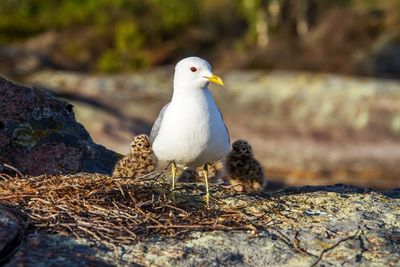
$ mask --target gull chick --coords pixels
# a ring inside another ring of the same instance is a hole
[[[144,134],[135,137],[131,144],[131,149],[130,153],[117,162],[112,175],[114,177],[137,177],[145,175],[155,170],[156,162],[155,157],[152,151],[148,136]]]
[[[232,151],[228,153],[224,161],[224,165],[225,173],[229,182],[235,190],[240,191],[260,191],[265,188],[267,182],[264,176],[262,168],[260,164],[253,156],[253,151],[251,145],[247,141],[243,140],[236,140],[232,145]]]
[[[179,183],[180,182],[184,182],[188,183],[193,182],[197,182],[204,181],[204,175],[202,167],[197,167],[196,170],[190,169],[185,169],[182,173],[178,178]],[[217,161],[208,164],[208,178],[209,182],[213,183],[217,183],[221,181],[224,175],[223,164],[221,161]]]
[[[223,85],[222,79],[212,73],[210,64],[203,59],[196,57],[191,57],[183,59],[176,64],[173,85],[173,93],[171,101],[162,108],[152,128],[150,136],[150,140],[153,150],[159,161],[171,163],[172,181],[172,189],[175,189],[176,171],[176,165],[184,166],[194,168],[203,166],[203,170],[206,189],[206,202],[209,203],[208,172],[208,163],[221,159],[225,155],[230,151],[230,142],[229,135],[221,114],[216,104],[208,87],[210,82]]]

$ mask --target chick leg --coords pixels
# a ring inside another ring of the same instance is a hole
[[[209,203],[210,193],[209,193],[208,176],[208,164],[204,164],[203,168],[203,172],[205,181],[206,190],[206,194],[205,199],[208,206]]]
[[[176,165],[173,161],[171,164],[172,181],[172,190],[176,189],[175,188],[176,175],[177,171]]]

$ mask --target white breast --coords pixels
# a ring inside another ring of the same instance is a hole
[[[174,96],[166,111],[158,134],[153,144],[153,150],[160,161],[172,161],[192,166],[197,166],[220,159],[230,150],[229,137],[220,113],[208,89],[202,89],[188,95]]]

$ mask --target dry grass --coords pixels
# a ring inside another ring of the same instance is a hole
[[[227,197],[233,193],[228,189],[214,186],[214,199],[211,207],[206,207],[201,197],[203,184],[181,184],[179,189],[173,195],[170,191],[170,184],[165,182],[162,174],[151,174],[146,178],[138,180],[90,174],[84,174],[61,176],[44,176],[17,178],[5,177],[0,182],[0,203],[10,205],[24,212],[28,219],[29,231],[42,231],[96,240],[116,250],[116,245],[127,244],[139,240],[154,234],[172,237],[186,233],[192,230],[230,230],[241,229],[254,230],[267,220],[264,215],[255,221],[248,221],[249,215],[242,212],[240,208],[231,208],[221,204],[218,198]],[[256,214],[250,216],[260,216]]]

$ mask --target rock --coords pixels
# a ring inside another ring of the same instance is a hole
[[[400,199],[368,189],[343,185],[319,186],[290,187],[282,191],[260,195],[230,194],[224,197],[219,197],[217,185],[212,187],[212,191],[219,201],[219,209],[229,208],[237,211],[237,216],[243,219],[243,225],[250,230],[198,230],[191,228],[177,236],[154,235],[141,238],[139,242],[119,246],[114,250],[87,239],[76,239],[72,236],[62,236],[54,234],[32,234],[27,237],[7,266],[25,265],[40,266],[66,265],[71,266],[107,266],[111,265],[134,266],[328,266],[354,265],[369,266],[398,266],[400,262]],[[181,185],[185,194],[190,194],[190,186]],[[217,212],[218,208],[213,207],[208,212]]]
[[[117,154],[93,142],[87,131],[75,119],[72,105],[64,101],[55,98],[47,92],[37,89],[15,84],[0,77],[0,133],[0,162],[9,164],[19,169],[22,173],[31,175],[65,173],[89,172],[110,173],[117,159]]]
[[[12,208],[4,205],[0,205],[0,265],[4,264],[9,258],[15,250],[15,249],[21,241],[23,236],[23,228],[21,223],[22,221],[20,217],[15,212]]]
[[[115,266],[115,260],[112,258],[102,258],[98,255],[102,248],[90,248],[91,243],[85,240],[76,240],[72,238],[62,236],[38,234],[31,234],[25,238],[21,246],[11,259],[5,266],[85,266]]]

